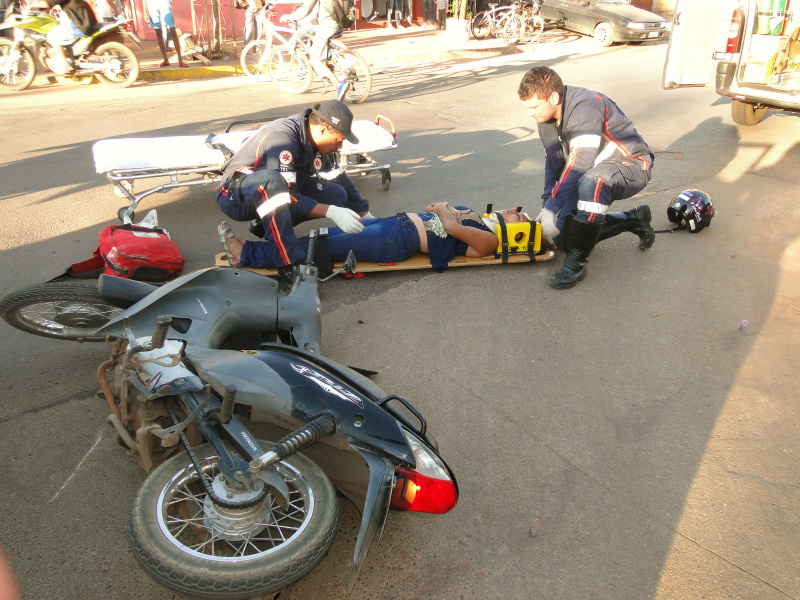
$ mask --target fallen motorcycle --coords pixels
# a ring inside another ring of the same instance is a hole
[[[129,541],[139,563],[156,581],[177,593],[194,597],[228,599],[260,597],[284,589],[311,572],[332,545],[338,522],[337,491],[352,501],[362,514],[348,581],[351,590],[370,547],[378,541],[390,508],[435,513],[451,511],[459,498],[455,476],[443,460],[421,414],[405,398],[387,394],[360,372],[321,356],[321,322],[318,291],[319,271],[313,259],[318,234],[312,231],[307,262],[297,270],[290,293],[282,295],[276,280],[247,271],[227,267],[198,270],[160,286],[103,275],[99,281],[97,296],[112,306],[129,306],[88,337],[109,339],[111,357],[98,368],[98,378],[111,412],[108,418],[120,442],[148,473],[133,502],[129,514]],[[356,271],[355,258],[351,256],[342,271]]]
[[[1,29],[13,29],[14,37],[13,41],[0,37],[0,91],[22,91],[31,85],[37,73],[37,64],[34,57],[38,58],[40,67],[45,71],[58,72],[51,64],[55,51],[47,40],[47,34],[59,24],[56,18],[42,10],[21,8],[16,3],[8,7]],[[64,77],[76,81],[97,77],[101,84],[117,88],[128,88],[139,78],[139,62],[134,53],[122,43],[125,35],[139,47],[139,40],[132,32],[127,30],[131,20],[122,19],[115,22],[97,24],[97,28],[91,35],[80,38],[71,46],[64,49],[72,56],[75,71]]]

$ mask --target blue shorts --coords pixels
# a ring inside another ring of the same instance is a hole
[[[171,8],[171,2],[168,0],[151,0],[148,4],[148,16],[150,28],[155,30],[160,29],[165,30],[171,28],[175,28],[175,23]]]

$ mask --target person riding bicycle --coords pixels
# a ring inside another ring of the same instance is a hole
[[[313,27],[314,35],[312,46],[309,52],[310,63],[319,77],[330,82],[337,87],[345,82],[338,82],[333,72],[323,61],[323,55],[330,39],[342,32],[342,28],[334,18],[333,0],[305,0],[304,4],[291,13],[280,18],[281,22],[292,21],[298,21],[308,16],[317,6],[317,25]]]
[[[29,8],[37,8],[47,10],[51,10],[58,6],[60,10],[55,15],[59,23],[55,28],[48,33],[48,41],[58,56],[54,70],[60,74],[68,74],[75,70],[64,48],[72,45],[80,38],[90,35],[95,30],[98,21],[90,5],[84,0],[38,0],[29,4]]]

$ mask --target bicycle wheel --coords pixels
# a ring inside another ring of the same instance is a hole
[[[502,22],[502,28],[498,36],[501,39],[507,44],[513,44],[519,41],[523,24],[521,19],[516,15],[510,15]]]
[[[495,38],[502,38],[502,33],[508,19],[512,13],[510,7],[503,11],[499,11],[495,13],[493,18],[490,22],[490,27],[489,34]]]
[[[490,15],[485,11],[481,11],[475,15],[471,22],[471,34],[476,39],[485,39],[491,30],[492,21]]]
[[[272,80],[280,88],[288,93],[299,94],[308,90],[313,80],[313,72],[308,58],[296,49],[286,46],[278,46],[271,51],[267,59],[267,70]]]
[[[266,62],[271,50],[271,46],[268,42],[261,40],[255,40],[247,44],[241,53],[240,62],[241,67],[245,75],[254,80],[260,82],[265,82],[270,80],[270,75],[268,71]]]
[[[544,20],[538,14],[527,16],[524,21],[524,27],[522,35],[524,43],[529,43],[536,42],[541,37],[544,27]]]
[[[347,101],[354,104],[363,102],[369,96],[372,82],[368,62],[357,53],[351,50],[338,50],[332,51],[331,65],[338,81],[346,80],[350,85],[344,97]]]

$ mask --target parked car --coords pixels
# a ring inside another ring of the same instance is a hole
[[[609,46],[614,43],[621,42],[632,44],[639,44],[646,41],[664,38],[668,32],[665,20],[659,15],[630,5],[630,0],[545,0],[540,10],[540,15],[548,22],[557,27],[587,35],[592,35],[597,43],[603,46]]]
[[[795,6],[793,11],[763,11],[758,0],[741,0],[732,3],[680,0],[675,13],[680,15],[673,26],[661,86],[668,89],[690,86],[706,86],[716,60],[715,86],[718,95],[731,98],[731,116],[736,124],[750,126],[758,124],[766,115],[768,110],[779,110],[800,114],[800,13]]]

